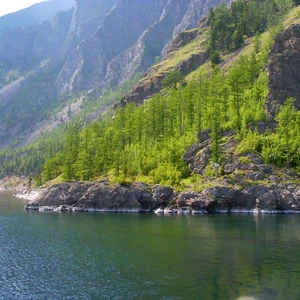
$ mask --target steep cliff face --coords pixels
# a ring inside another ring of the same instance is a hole
[[[141,105],[145,99],[150,98],[150,97],[161,90],[161,82],[170,70],[175,69],[179,71],[185,76],[206,62],[209,55],[206,49],[206,38],[203,39],[207,32],[207,28],[196,29],[189,31],[185,31],[176,36],[176,38],[171,41],[164,54],[164,59],[160,64],[156,65],[149,69],[147,71],[143,78],[138,83],[122,100],[121,105],[132,102]]]
[[[89,90],[96,86],[101,89],[118,84],[130,78],[137,72],[142,72],[146,70],[154,63],[156,58],[161,56],[173,36],[183,29],[195,27],[201,16],[207,12],[210,7],[219,4],[221,0],[211,0],[204,2],[197,0],[151,0],[144,2],[137,0],[120,0],[116,2],[113,0],[106,2],[106,7],[102,2],[97,6],[95,1],[90,0],[85,2],[78,0],[72,23],[72,31],[80,39],[84,38],[75,51],[71,53],[59,75],[56,82],[57,89],[59,94],[74,91]],[[91,36],[96,26],[100,26],[97,32]],[[105,17],[104,16],[110,7],[111,9]],[[102,6],[100,15],[99,5]]]
[[[123,80],[132,77],[137,72],[143,71],[149,68],[155,62],[155,58],[160,56],[163,49],[172,37],[174,27],[181,21],[188,6],[188,2],[177,0],[169,0],[164,8],[158,21],[157,21],[145,31],[133,46],[119,55],[110,62],[108,66],[106,80],[110,84],[115,85],[119,84]]]
[[[281,33],[275,38],[275,42],[271,50],[270,54],[268,67],[269,79],[268,86],[269,92],[266,103],[266,110],[269,116],[273,117],[279,109],[282,104],[289,98],[295,98],[294,106],[300,111],[300,32],[300,25],[293,25]]]
[[[175,37],[181,32],[196,27],[199,21],[202,16],[206,15],[211,7],[215,7],[225,1],[215,0],[191,0],[188,9],[185,14],[181,22],[174,30],[173,36]],[[231,2],[227,0],[226,3],[230,3]]]
[[[133,43],[160,17],[167,0],[152,0],[142,3],[138,0],[120,0],[107,15],[96,33],[88,39],[80,43],[78,47],[69,57],[57,80],[57,85],[60,93],[72,91],[79,91],[85,89],[90,89],[96,85],[106,76],[108,63],[115,57],[132,46]]]
[[[48,109],[59,103],[58,99],[69,93],[95,90],[94,95],[106,88],[117,85],[129,79],[138,72],[144,72],[160,57],[173,36],[176,28],[185,20],[186,26],[192,26],[197,23],[199,17],[204,11],[202,2],[194,0],[76,0],[74,9],[59,14],[51,21],[29,27],[13,29],[0,37],[0,119],[0,144],[10,142],[14,137],[9,133],[14,132],[16,137],[25,135],[36,123],[42,119]],[[197,51],[175,67],[186,73],[206,58],[204,54]],[[145,85],[146,96],[151,95],[153,86],[158,91],[160,87],[160,81],[164,77],[160,75],[152,79],[150,87]],[[31,112],[37,110],[41,112],[36,115]]]
[[[107,14],[117,2],[117,0],[76,0],[75,9],[72,21],[71,34],[75,35],[78,39],[82,39],[87,38],[93,35],[97,30],[101,24],[103,20]]]

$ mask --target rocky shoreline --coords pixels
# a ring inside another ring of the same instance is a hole
[[[205,189],[200,192],[189,191],[183,192],[178,192],[171,188],[159,185],[151,186],[147,184],[135,182],[127,186],[112,183],[106,180],[94,182],[81,182],[63,183],[55,185],[41,192],[36,199],[29,204],[25,206],[25,210],[31,210],[61,212],[63,211],[76,212],[136,213],[177,214],[203,214],[226,213],[236,213],[247,214],[249,213],[282,214],[300,213],[300,190],[294,186],[282,187],[274,184],[269,186],[261,185],[247,186],[241,189],[223,186],[217,186]]]

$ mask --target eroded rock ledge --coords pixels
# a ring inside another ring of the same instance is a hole
[[[144,212],[167,213],[204,213],[202,214],[219,212],[232,213],[300,213],[300,190],[292,185],[286,187],[275,184],[268,186],[263,185],[247,186],[241,189],[223,186],[216,186],[211,188],[207,188],[200,192],[177,192],[171,188],[158,185],[150,186],[143,183],[134,183],[128,186],[123,186],[119,184],[113,184],[108,181],[100,181],[96,182],[85,182],[63,183],[53,186],[42,193],[38,199],[25,207],[26,210],[54,211],[75,211],[98,212],[133,212],[137,213]]]

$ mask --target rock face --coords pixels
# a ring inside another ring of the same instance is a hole
[[[196,26],[199,17],[206,13],[208,7],[221,1],[209,0],[204,4],[198,0],[151,0],[147,1],[135,0],[75,0],[75,5],[73,9],[56,15],[52,20],[27,27],[12,27],[0,37],[0,63],[1,67],[0,82],[0,148],[14,139],[27,139],[26,135],[37,123],[42,122],[48,108],[56,105],[53,100],[58,99],[65,99],[73,93],[87,91],[89,95],[97,96],[105,89],[119,84],[133,77],[138,72],[145,72],[160,57],[172,38],[181,30],[178,26],[183,29]],[[144,84],[133,91],[129,101],[142,101],[160,89],[160,83],[165,74],[149,80],[150,85]],[[181,71],[186,74],[197,67],[205,59],[205,55],[194,55],[176,67]],[[63,2],[68,3],[72,0],[50,0],[47,4],[59,2],[61,7]]]
[[[269,115],[273,117],[279,109],[282,104],[289,98],[294,98],[297,100],[293,103],[298,110],[300,109],[300,71],[299,73],[300,65],[300,25],[291,25],[288,29],[281,33],[275,38],[275,42],[271,50],[269,60],[268,66],[269,80],[268,84],[269,92],[266,103],[266,110]]]
[[[127,186],[123,186],[119,184],[113,184],[108,181],[100,181],[98,182],[86,182],[64,183],[56,185],[48,189],[36,200],[25,207],[26,210],[55,211],[80,211],[103,212],[145,212],[168,213],[214,213],[218,212],[235,213],[300,213],[300,189],[292,185],[287,185],[273,184],[267,186],[259,184],[254,186],[249,185],[243,188],[237,188],[225,186],[217,186],[205,189],[201,192],[190,191],[178,193],[171,188],[158,185],[152,187],[146,184],[137,182]]]
[[[166,207],[173,198],[174,196],[174,192],[171,188],[158,185],[151,187],[149,185],[141,183],[134,183],[129,186],[123,186],[119,184],[113,184],[108,181],[101,181],[93,183],[89,182],[63,183],[52,187],[45,191],[35,202],[32,206],[37,207],[35,206],[57,207],[61,206],[87,210],[95,210],[117,212],[133,212],[152,211],[160,207]]]
[[[184,30],[189,30],[187,29],[195,28],[201,17],[207,14],[208,14],[210,8],[219,5],[221,2],[217,0],[208,1],[198,0],[192,0],[190,3],[189,7],[184,16],[181,22],[174,30],[174,36],[175,36]],[[229,2],[231,1],[227,1],[225,2]]]
[[[78,41],[92,36],[97,30],[103,21],[106,15],[112,8],[116,4],[117,0],[76,0],[75,6],[75,10],[73,16],[70,34],[76,36]]]

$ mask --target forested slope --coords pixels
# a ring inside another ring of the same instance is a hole
[[[293,104],[294,99],[286,99],[274,116],[269,116],[265,108],[265,103],[269,88],[268,62],[277,45],[274,39],[281,31],[286,36],[293,36],[296,43],[300,37],[286,32],[297,32],[296,25],[284,31],[286,26],[299,22],[299,7],[295,7],[295,3],[281,1],[276,3],[270,0],[261,2],[253,1],[244,2],[238,1],[228,8],[224,4],[209,13],[204,51],[208,52],[209,56],[192,79],[184,80],[184,76],[177,70],[168,69],[160,83],[162,89],[150,99],[127,104],[123,101],[116,109],[112,115],[103,116],[101,122],[94,122],[83,129],[78,122],[68,126],[66,139],[59,148],[51,144],[51,149],[43,154],[37,149],[31,149],[29,153],[32,160],[40,156],[35,165],[35,172],[39,170],[39,162],[46,160],[40,176],[36,173],[38,182],[46,182],[59,177],[64,180],[92,180],[103,178],[128,184],[133,181],[167,184],[183,188],[201,188],[202,184],[212,184],[214,176],[227,176],[227,184],[236,185],[240,175],[244,184],[254,184],[270,177],[249,178],[245,181],[246,171],[251,171],[252,153],[259,157],[260,165],[272,164],[272,174],[278,175],[281,171],[273,166],[292,168],[293,172],[289,180],[294,180],[300,165],[300,114]],[[3,164],[3,175],[12,167],[17,170],[23,155],[17,155],[17,161],[11,160]],[[247,165],[249,169],[236,171],[233,163]],[[184,48],[189,49],[190,42],[174,52],[173,57]],[[165,59],[156,68],[159,73],[159,66],[163,66],[171,59]],[[232,53],[237,54],[224,64]],[[27,166],[26,173],[30,174],[31,167]],[[240,48],[248,50],[241,53]],[[228,171],[230,162],[232,171]],[[298,45],[294,51],[299,51]],[[190,146],[189,152],[185,153]]]

